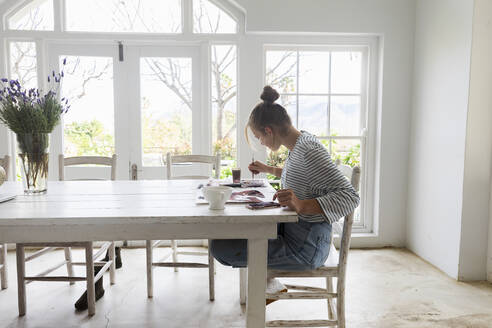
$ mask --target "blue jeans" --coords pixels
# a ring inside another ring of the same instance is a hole
[[[331,224],[327,222],[315,223],[311,223],[301,220],[295,223],[282,223],[278,224],[278,238],[268,240],[268,268],[273,269],[289,271],[303,271],[315,269],[321,266],[326,260],[329,254],[331,237]],[[210,250],[213,256],[221,263],[228,266],[239,267],[247,267],[247,240],[243,239],[219,240],[211,240],[210,246]]]

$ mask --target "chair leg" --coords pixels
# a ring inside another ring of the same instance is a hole
[[[146,257],[147,277],[147,288],[148,298],[152,298],[153,296],[153,272],[152,261],[153,257],[152,240],[147,240],[146,243]]]
[[[178,261],[177,256],[177,241],[175,240],[171,240],[172,252],[172,258],[174,263],[176,263]],[[174,269],[174,272],[178,272],[178,268],[176,266]]]
[[[209,268],[209,297],[210,301],[214,301],[215,297],[215,267],[214,258],[211,253],[210,250],[210,240],[208,243],[208,262]]]
[[[247,268],[239,268],[240,279],[240,303],[241,305],[245,305],[246,304],[247,296]]]
[[[329,298],[327,299],[328,319],[331,320],[335,320],[337,311],[335,305],[334,300],[333,298]],[[334,292],[333,285],[333,278],[331,277],[326,277],[326,287],[327,291],[331,293]]]
[[[112,262],[109,269],[110,273],[110,284],[113,285],[115,284],[115,273],[116,269],[115,254],[115,245],[114,241],[112,241],[109,247],[109,258]]]
[[[340,291],[340,288],[337,288],[337,298],[336,302],[337,310],[337,316],[338,328],[345,328],[345,293],[344,289]]]
[[[89,316],[93,316],[95,313],[95,293],[94,270],[93,247],[93,242],[87,242],[85,247],[86,267],[87,294],[88,314]]]
[[[19,316],[24,316],[26,313],[26,299],[25,276],[25,261],[24,244],[17,244],[16,247],[17,274],[18,288],[18,304]]]
[[[8,245],[4,244],[1,246],[0,257],[0,263],[2,266],[1,270],[0,268],[1,290],[9,288],[8,287],[8,278],[7,273],[8,275],[7,266],[7,246]]]
[[[67,262],[66,264],[68,276],[71,277],[73,277],[73,269],[71,252],[71,248],[69,247],[65,247],[64,249],[65,259]],[[69,283],[70,285],[74,285],[75,283],[75,281],[70,281]]]

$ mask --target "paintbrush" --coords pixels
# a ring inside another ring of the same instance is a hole
[[[255,172],[255,170],[251,170],[252,176],[252,180],[254,180]],[[254,153],[252,156],[252,164],[254,164]]]

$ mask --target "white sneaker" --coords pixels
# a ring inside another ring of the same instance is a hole
[[[269,294],[284,293],[288,291],[287,287],[278,280],[279,279],[273,278],[267,278],[267,280],[266,293]],[[266,305],[267,305],[277,300],[275,299],[266,299]]]

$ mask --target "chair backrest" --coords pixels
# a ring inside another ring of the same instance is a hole
[[[344,221],[339,252],[338,267],[337,292],[339,296],[345,291],[346,273],[348,254],[350,246],[351,235],[354,216],[355,209],[354,211],[345,216]],[[353,187],[356,191],[359,191],[361,170],[357,165],[349,170],[345,168],[339,170],[350,180]],[[337,303],[337,307],[344,307],[344,298],[340,298]],[[346,167],[350,168],[349,166]]]
[[[8,155],[6,155],[2,158],[0,158],[0,166],[2,166],[6,173],[8,178],[8,176],[10,163],[10,156]]]
[[[216,156],[204,155],[171,155],[171,153],[167,153],[166,158],[167,180],[176,179],[207,179],[210,177],[208,176],[191,175],[185,176],[174,176],[172,168],[173,164],[186,163],[197,163],[212,164],[215,169],[215,173],[214,177],[219,180],[220,176],[220,170],[221,156],[219,152]]]
[[[116,177],[116,169],[117,155],[113,153],[112,157],[96,156],[84,156],[70,157],[66,157],[65,158],[63,154],[59,154],[59,180],[64,182],[65,178],[64,169],[67,166],[80,165],[84,165],[88,164],[92,165],[96,165],[111,166],[111,175],[110,179],[115,181]]]

